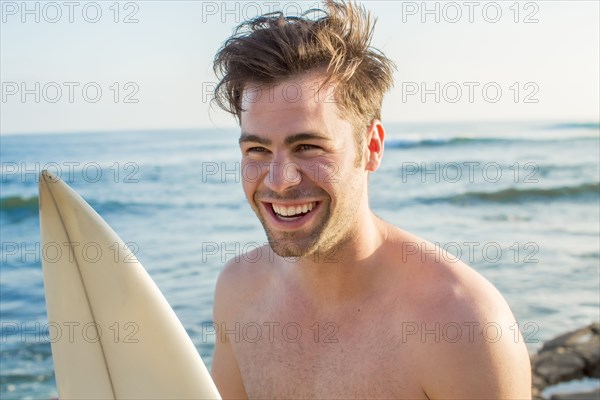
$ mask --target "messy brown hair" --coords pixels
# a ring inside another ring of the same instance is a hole
[[[223,109],[232,114],[241,122],[243,91],[248,83],[273,85],[313,70],[323,69],[326,74],[325,83],[336,81],[335,99],[343,116],[352,122],[355,128],[369,126],[374,119],[380,119],[383,96],[393,84],[394,63],[376,49],[370,46],[375,22],[370,13],[361,6],[349,2],[328,0],[323,9],[311,9],[298,16],[286,16],[281,12],[268,13],[239,24],[234,33],[223,45],[216,55],[214,61],[214,71],[220,80],[215,90],[214,101]],[[356,129],[357,139],[361,145],[364,129]]]

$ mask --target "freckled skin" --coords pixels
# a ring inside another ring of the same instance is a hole
[[[499,292],[475,271],[423,239],[390,225],[373,214],[368,205],[367,178],[378,169],[383,155],[385,132],[382,123],[376,120],[364,130],[364,148],[357,149],[352,125],[340,112],[331,95],[311,90],[324,77],[314,71],[272,87],[270,93],[244,102],[241,123],[242,170],[261,171],[260,178],[244,176],[243,186],[247,199],[265,229],[270,244],[229,261],[218,279],[213,316],[218,329],[212,375],[224,399],[308,398],[467,399],[530,399],[530,361],[522,339],[514,329],[514,317]],[[287,218],[276,215],[271,204],[290,206],[314,203],[315,207],[303,216]],[[290,97],[289,86],[300,87],[302,96]],[[500,329],[499,337],[483,327],[491,325]],[[362,163],[356,164],[357,150],[362,156]]]

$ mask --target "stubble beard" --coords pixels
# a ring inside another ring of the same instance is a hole
[[[337,216],[332,214],[330,202],[320,204],[326,209],[319,211],[323,213],[321,221],[309,232],[275,232],[268,226],[267,219],[258,210],[254,210],[265,231],[270,246],[274,253],[281,257],[297,259],[312,257],[320,259],[336,260],[335,253],[343,244],[353,241],[356,234],[353,230],[362,192],[354,191],[355,195],[344,204],[339,204],[340,210]]]
[[[255,212],[264,229],[270,246],[274,253],[283,258],[303,258],[311,255],[319,251],[322,234],[327,231],[327,224],[330,219],[330,208],[328,204],[325,210],[320,211],[324,213],[324,215],[321,222],[309,232],[305,231],[287,232],[276,232],[270,228],[265,217],[260,210]]]

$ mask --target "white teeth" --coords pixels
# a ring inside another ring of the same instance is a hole
[[[292,217],[312,210],[316,204],[315,202],[305,204],[296,206],[287,206],[272,204],[272,207],[275,213],[282,216]]]

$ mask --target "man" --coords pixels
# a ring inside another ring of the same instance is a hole
[[[383,157],[385,131],[379,117],[383,95],[392,85],[393,63],[369,45],[373,26],[369,15],[357,5],[328,1],[324,11],[294,19],[271,13],[241,25],[215,57],[215,69],[222,77],[215,94],[218,104],[238,118],[241,128],[243,187],[247,198],[265,230],[270,244],[229,261],[220,275],[215,294],[214,319],[218,331],[211,373],[224,399],[364,399],[530,399],[530,369],[528,355],[509,308],[497,290],[474,270],[422,239],[389,224],[375,216],[369,208],[367,190],[368,175],[377,170]]]

